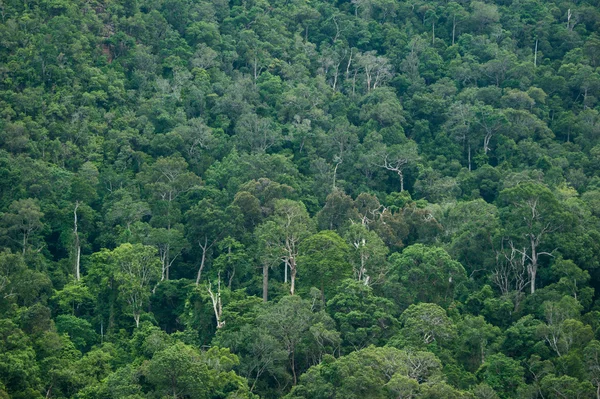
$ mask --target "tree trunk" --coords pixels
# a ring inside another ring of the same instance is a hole
[[[269,266],[267,262],[263,262],[263,295],[262,297],[265,304],[268,300],[268,284]]]
[[[350,69],[352,62],[353,50],[351,49],[347,66],[346,71],[346,79],[350,78],[349,77]]]
[[[455,36],[456,20],[456,16],[453,16],[453,20],[452,37],[452,45],[456,44],[455,43]]]
[[[257,75],[258,75],[257,70],[257,58],[255,54],[254,60],[253,71],[254,80],[254,84],[256,87]]]
[[[198,272],[196,281],[196,285],[200,285],[199,284],[201,277],[202,272],[205,264],[206,254],[208,248],[207,237],[205,237],[205,242],[203,247],[203,245],[199,243],[199,245],[202,251],[201,263]]]
[[[76,281],[80,281],[80,265],[81,249],[79,245],[77,245],[76,252]]]
[[[537,247],[536,239],[531,235],[530,236],[531,250],[531,254],[530,265],[528,266],[528,270],[530,274],[530,280],[531,294],[535,293],[535,281],[537,273],[537,269],[538,265],[537,262],[538,258]]]
[[[291,356],[290,363],[291,367],[293,376],[293,385],[295,386],[297,383],[297,377],[295,367],[295,354],[293,350],[291,353]]]
[[[336,182],[337,170],[339,166],[342,162],[341,160],[339,161],[337,162],[334,169],[333,178],[333,190],[337,189],[336,188]],[[339,158],[341,159],[341,157]]]
[[[487,132],[484,138],[484,154],[488,155],[487,154],[489,150],[489,143],[493,135],[491,132]]]
[[[403,192],[404,190],[404,182],[403,173],[402,171],[398,171],[398,173],[400,180],[400,192]]]
[[[170,261],[169,257],[170,253],[170,245],[167,245],[165,256],[165,269],[164,278],[167,280],[169,280],[169,273]]]
[[[339,69],[341,62],[341,61],[336,65],[335,70],[334,79],[332,87],[332,89],[335,93],[336,90],[337,82],[338,81]]]
[[[472,145],[468,144],[468,170],[470,171],[472,170],[471,161],[471,146]]]
[[[296,267],[294,263],[293,267],[291,262],[290,265],[290,291],[291,295],[294,295],[295,291],[295,285],[296,271]]]
[[[225,324],[225,322],[221,320],[222,314],[222,307],[220,284],[221,285],[220,273],[219,271],[218,280],[217,292],[216,294],[212,292],[211,287],[210,281],[209,280],[208,291],[209,295],[210,295],[213,306],[214,311],[217,324],[217,329],[222,328]]]
[[[75,243],[74,241],[75,247],[75,277],[76,281],[80,281],[80,256],[81,252],[80,241],[78,231],[78,223],[77,210],[79,206],[78,200],[75,205],[74,212],[74,233]]]

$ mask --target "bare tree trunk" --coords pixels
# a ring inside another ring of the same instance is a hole
[[[456,21],[456,17],[454,14],[453,19],[452,37],[452,45],[456,44],[455,43],[455,39]]]
[[[530,284],[531,288],[530,291],[532,295],[535,291],[535,281],[537,273],[538,263],[538,258],[536,241],[530,234],[531,251],[532,251],[530,259],[530,266],[529,264],[528,269],[530,276]]]
[[[337,82],[338,81],[339,69],[341,62],[341,61],[336,65],[335,70],[334,79],[332,87],[332,89],[335,93],[336,90]]]
[[[80,244],[80,240],[78,232],[78,222],[77,211],[80,203],[76,200],[74,211],[74,229],[75,261],[75,277],[76,281],[80,281],[80,257],[81,251]]]
[[[350,78],[349,77],[349,74],[352,61],[353,51],[352,49],[351,49],[349,58],[346,70],[346,79]]]
[[[211,284],[209,280],[208,291],[212,302],[218,329],[222,328],[225,324],[225,322],[221,321],[222,313],[222,306],[220,286],[221,285],[220,272],[218,275],[218,279],[217,294],[213,293],[211,289]]]
[[[295,260],[292,260],[292,262],[290,262],[290,291],[291,295],[294,295],[295,291],[295,281],[297,269],[296,270]]]
[[[333,179],[333,188],[335,191],[336,187],[336,182],[337,170],[340,164],[342,163],[342,159],[340,158],[336,163],[334,170]]]
[[[403,192],[404,190],[404,179],[402,171],[401,170],[397,172],[399,173],[398,174],[400,179],[400,192]]]
[[[484,152],[487,156],[487,154],[489,150],[489,143],[493,135],[491,132],[487,132],[484,138]]]
[[[537,38],[535,43],[534,58],[534,67],[537,67],[537,58],[538,44],[538,40]]]
[[[254,84],[256,87],[257,75],[258,75],[257,70],[257,58],[255,54],[254,61],[253,71],[254,79]]]
[[[201,263],[198,272],[196,281],[196,285],[200,285],[199,284],[201,277],[202,272],[205,264],[206,257],[206,253],[209,247],[208,244],[208,239],[209,238],[205,237],[204,244],[203,246],[199,241],[199,245],[202,251]]]

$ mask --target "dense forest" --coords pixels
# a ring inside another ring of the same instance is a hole
[[[0,399],[288,398],[505,399],[600,398],[600,0],[577,0],[0,0]]]

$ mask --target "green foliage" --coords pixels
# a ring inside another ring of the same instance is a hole
[[[163,0],[89,3],[71,0],[5,1],[0,6],[0,397],[108,399],[280,397],[443,398],[588,398],[598,392],[598,275],[600,268],[600,13],[597,0],[431,2],[362,0],[336,2]]]
[[[202,353],[190,346],[180,343],[176,343],[156,353],[144,368],[146,377],[157,393],[182,397],[208,398],[215,397],[226,397],[228,393],[233,393],[238,397],[249,397],[246,393],[245,381],[230,370],[238,361],[235,355],[230,354],[228,350],[214,347],[206,352]]]
[[[424,397],[439,397],[432,392],[445,390],[456,391],[439,380],[441,363],[433,354],[426,352],[408,352],[388,347],[378,348],[371,346],[336,359],[330,357],[326,358],[320,365],[312,367],[301,379],[299,384],[293,388],[287,398],[310,398],[314,397],[355,398],[365,397],[382,398],[397,397],[402,394],[411,397],[421,391]]]
[[[384,288],[385,292],[394,299],[400,307],[405,307],[412,303],[419,302],[429,302],[438,304],[442,306],[447,306],[454,300],[457,293],[466,279],[466,272],[461,264],[451,258],[449,254],[441,248],[416,244],[406,248],[401,254],[394,254],[389,258],[392,265],[392,270]]]
[[[343,279],[351,276],[351,267],[348,261],[350,248],[342,238],[336,233],[332,231],[325,230],[307,238],[301,243],[299,251],[300,254],[299,261],[303,266],[300,273],[300,279],[304,276],[304,280],[310,285],[321,288],[323,297],[329,296],[332,291],[338,286]]]
[[[430,303],[420,303],[416,305],[411,305],[404,311],[400,317],[400,321],[402,325],[400,332],[400,337],[410,344],[420,347],[428,345],[435,342],[441,345],[447,344],[456,338],[456,327],[448,317],[445,310],[436,304]]]
[[[518,362],[511,358],[500,353],[489,356],[477,372],[479,379],[483,382],[487,384],[495,390],[501,398],[505,398],[514,397],[519,387],[524,384],[524,369]]]
[[[397,330],[397,322],[393,303],[386,299],[375,295],[370,287],[361,282],[350,280],[346,280],[338,286],[338,293],[326,303],[328,311],[336,322],[342,338],[346,353],[352,350],[362,349],[367,346],[384,344]]]
[[[89,322],[71,315],[60,315],[55,320],[57,332],[67,334],[77,349],[84,351],[83,350],[90,348],[93,344],[97,342],[97,335]]]

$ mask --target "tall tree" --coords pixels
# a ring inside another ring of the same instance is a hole
[[[543,246],[554,232],[558,230],[561,224],[561,207],[553,193],[545,186],[535,183],[524,183],[502,191],[499,198],[499,204],[501,205],[500,214],[506,229],[510,233],[510,248],[520,254],[525,261],[530,283],[530,292],[534,294],[536,286],[536,279],[541,256],[551,256],[551,251],[542,250]]]
[[[148,305],[151,292],[152,284],[159,279],[161,267],[156,248],[139,244],[132,244],[126,243],[118,247],[110,253],[109,257],[110,261],[115,265],[115,280],[119,285],[120,294],[127,305],[129,311],[133,317],[137,327],[139,327],[141,314]]]
[[[293,296],[295,292],[296,277],[298,270],[298,258],[300,245],[310,234],[313,229],[313,223],[309,216],[304,203],[292,200],[283,199],[275,201],[275,206],[274,213],[270,221],[270,227],[260,229],[266,233],[261,235],[264,240],[269,240],[274,243],[275,248],[279,251],[282,261],[284,262],[285,282],[287,282],[288,268],[290,272],[290,292]]]
[[[43,229],[44,225],[41,220],[45,215],[41,211],[37,201],[31,198],[14,201],[9,207],[8,211],[2,215],[2,221],[5,228],[4,230],[9,237],[20,244],[23,256],[24,256],[32,243],[35,233]]]
[[[404,144],[394,145],[387,148],[381,148],[376,161],[376,165],[385,169],[396,173],[400,180],[400,192],[404,191],[404,170],[420,160],[417,144],[413,141],[408,141]]]

